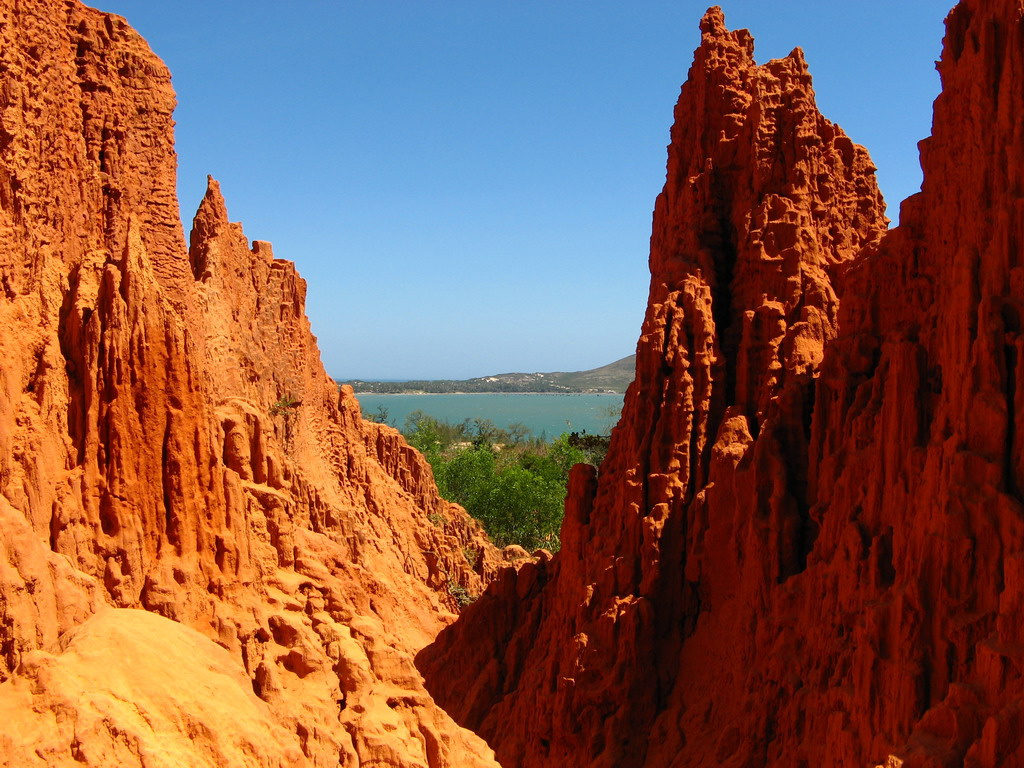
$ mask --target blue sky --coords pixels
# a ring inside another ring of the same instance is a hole
[[[232,220],[242,221],[249,239],[270,240],[278,257],[295,261],[309,285],[307,308],[328,372],[339,378],[461,378],[510,371],[580,370],[608,363],[633,351],[646,304],[648,243],[653,202],[662,185],[672,110],[696,48],[705,2],[646,0],[309,0],[295,4],[258,0],[109,0],[98,7],[125,16],[170,67],[180,103],[176,112],[180,202],[187,222],[201,199],[208,172],[220,180]],[[804,47],[822,112],[870,150],[893,219],[900,201],[920,187],[917,141],[928,135],[939,82],[934,66],[951,0],[865,0],[855,3],[737,1],[722,3],[729,27],[751,29],[759,63]]]

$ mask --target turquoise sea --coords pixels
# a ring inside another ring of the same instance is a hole
[[[408,414],[419,409],[436,419],[456,423],[477,418],[489,419],[498,427],[507,428],[510,423],[519,422],[526,425],[535,436],[551,439],[565,432],[573,431],[607,435],[618,419],[624,396],[620,394],[495,394],[367,394],[357,395],[364,415],[375,415],[381,406],[387,410],[388,423],[401,429]]]

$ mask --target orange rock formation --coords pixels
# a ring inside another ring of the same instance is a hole
[[[1024,384],[1023,139],[1024,9],[1018,0],[963,0],[948,18],[933,136],[922,145],[923,191],[903,204],[900,228],[888,232],[868,155],[817,112],[801,52],[757,67],[749,34],[727,30],[717,8],[702,20],[703,40],[676,110],[666,187],[655,208],[650,303],[638,347],[637,376],[599,478],[581,466],[572,475],[561,553],[501,572],[484,597],[417,658],[439,703],[490,742],[505,766],[833,765],[1000,766],[1024,764]],[[411,658],[454,618],[453,584],[479,592],[502,562],[464,511],[439,499],[427,466],[394,430],[362,421],[356,400],[326,377],[303,310],[304,282],[262,242],[250,246],[211,179],[187,248],[178,224],[171,117],[174,99],[166,69],[122,20],[68,1],[0,0],[0,722],[0,766],[495,766],[485,742],[455,724],[426,691]],[[462,548],[480,553],[472,569]]]
[[[903,204],[900,228],[888,232],[868,155],[818,114],[801,53],[757,67],[747,31],[727,31],[718,8],[702,20],[703,39],[677,107],[665,188],[655,209],[650,302],[638,347],[637,373],[599,479],[578,467],[571,483],[561,551],[553,560],[506,573],[417,659],[439,703],[489,741],[504,766],[862,766],[885,762],[907,768],[965,765],[983,768],[1024,764],[1024,382],[1022,373],[1024,292],[1024,132],[1024,8],[1018,0],[963,0],[948,18],[933,136],[922,144],[923,190]]]
[[[350,390],[340,392],[324,372],[304,312],[305,285],[291,263],[275,259],[264,242],[249,246],[239,225],[230,223],[216,184],[212,180],[186,248],[179,224],[172,131],[174,99],[167,70],[124,21],[69,0],[0,0],[0,531],[0,765],[19,766],[481,766],[494,765],[488,747],[433,704],[413,664],[413,654],[454,618],[453,584],[478,592],[501,560],[463,510],[438,498],[428,466],[392,429],[364,422]],[[467,546],[480,554],[473,570],[462,551]]]

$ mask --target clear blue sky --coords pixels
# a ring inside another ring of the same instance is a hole
[[[220,180],[232,220],[242,221],[249,238],[272,241],[277,256],[295,261],[309,285],[307,308],[329,373],[340,378],[459,378],[511,371],[579,370],[603,364],[633,352],[646,303],[648,242],[654,200],[662,185],[673,106],[699,40],[698,22],[708,3],[688,0],[310,0],[288,3],[259,0],[104,0],[99,7],[126,17],[170,67],[178,97],[179,199],[187,222],[201,198],[208,172]],[[870,150],[893,219],[900,201],[921,185],[916,142],[929,134],[943,19],[953,0],[862,0],[858,3],[723,1],[728,26],[753,31],[758,62],[804,47],[822,112]]]

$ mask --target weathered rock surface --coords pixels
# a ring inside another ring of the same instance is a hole
[[[392,429],[363,422],[351,391],[339,392],[324,371],[304,313],[305,285],[290,262],[274,259],[267,244],[249,245],[211,180],[187,249],[178,223],[172,127],[174,97],[166,69],[124,21],[70,1],[0,0],[0,478],[0,765],[493,766],[487,745],[453,723],[424,690],[412,656],[455,616],[454,584],[478,593],[502,559],[462,510],[438,498],[427,464]],[[482,553],[472,569],[463,548]]]
[[[922,144],[923,191],[904,203],[900,228],[887,233],[867,154],[817,113],[801,53],[756,67],[748,33],[726,31],[721,11],[712,8],[702,22],[703,40],[677,106],[665,190],[657,201],[652,242],[650,303],[638,346],[637,373],[599,479],[579,468],[571,481],[561,552],[551,561],[504,574],[475,605],[416,659],[438,701],[461,722],[486,737],[505,766],[865,766],[890,759],[906,767],[1024,765],[1024,436],[1021,317],[1024,310],[1024,133],[1024,7],[1016,0],[963,0],[948,18],[933,136]]]

